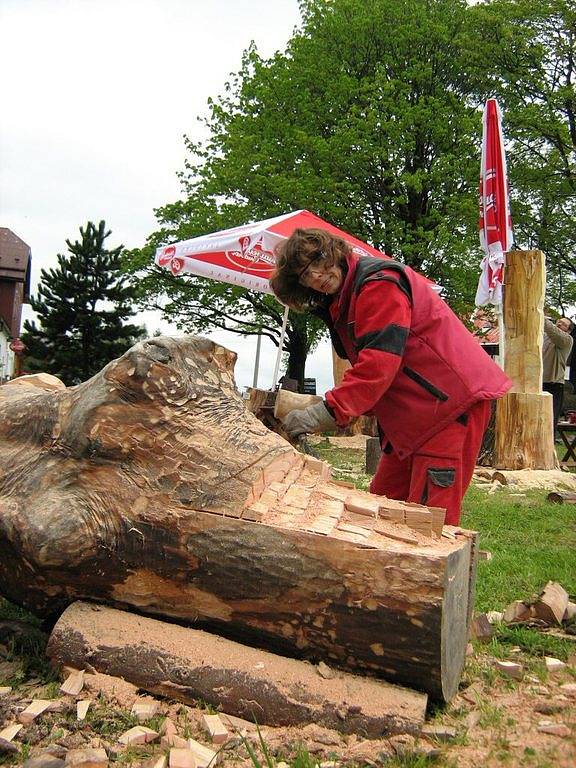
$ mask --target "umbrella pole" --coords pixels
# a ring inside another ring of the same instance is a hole
[[[257,341],[255,361],[254,367],[253,382],[252,386],[255,390],[257,387],[259,370],[259,366],[261,346],[261,333],[259,333],[257,337]]]
[[[273,391],[276,387],[278,376],[280,363],[287,324],[289,311],[289,307],[287,305],[284,310],[283,320],[282,325],[281,332],[275,366],[273,378],[272,389]]]

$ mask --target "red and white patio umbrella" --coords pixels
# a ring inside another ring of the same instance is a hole
[[[155,259],[156,265],[169,269],[174,275],[189,273],[271,294],[269,283],[275,264],[274,249],[278,243],[289,237],[296,228],[321,228],[341,237],[348,242],[356,253],[382,257],[381,253],[371,246],[330,224],[307,210],[299,210],[280,216],[201,236],[162,247],[157,249]]]
[[[477,306],[492,304],[498,307],[502,306],[502,287],[505,262],[505,253],[512,247],[513,237],[509,205],[507,170],[501,123],[501,115],[496,99],[488,99],[485,105],[483,117],[483,131],[479,193],[480,212],[479,225],[481,245],[485,253],[481,263],[481,273],[475,301]]]
[[[253,290],[271,294],[269,283],[275,264],[274,250],[277,244],[286,239],[298,228],[321,228],[341,237],[349,243],[354,251],[360,255],[383,256],[378,250],[327,222],[307,210],[299,210],[272,218],[212,233],[158,248],[155,257],[155,263],[160,267],[168,269],[175,275],[187,273],[237,285]],[[288,316],[288,306],[285,310],[273,383],[275,387]]]

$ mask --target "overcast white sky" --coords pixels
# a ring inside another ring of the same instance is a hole
[[[175,173],[183,168],[185,156],[183,134],[199,138],[201,129],[196,117],[207,114],[206,99],[219,96],[230,73],[239,70],[243,50],[254,40],[261,54],[268,56],[283,47],[300,21],[297,0],[0,0],[0,69],[2,76],[2,108],[0,112],[0,226],[7,226],[32,247],[34,287],[42,269],[54,265],[57,253],[66,253],[65,239],[77,239],[79,226],[104,219],[112,232],[108,246],[139,247],[157,226],[152,209],[181,197]],[[252,384],[255,342],[232,334],[210,336],[239,353],[235,377],[240,388]],[[330,348],[327,342],[308,362],[306,376],[317,377],[319,393],[332,386]],[[264,341],[258,385],[265,388],[271,385],[276,348]],[[145,320],[149,331],[171,329],[149,315]]]

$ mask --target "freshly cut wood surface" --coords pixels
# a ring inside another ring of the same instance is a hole
[[[78,665],[86,658],[96,670],[124,678],[149,691],[192,703],[200,699],[231,714],[269,725],[295,725],[313,722],[348,733],[358,732],[373,736],[395,733],[418,733],[424,721],[427,697],[423,694],[369,678],[342,673],[329,680],[323,678],[312,665],[241,645],[232,641],[203,632],[92,604],[75,603],[64,612],[54,627],[47,649],[49,656],[58,663]]]
[[[73,600],[85,598],[202,625],[249,643],[350,669],[362,669],[448,700],[456,692],[464,660],[475,573],[474,534],[440,531],[435,510],[378,497],[330,482],[328,465],[303,455],[249,413],[233,385],[234,354],[202,338],[158,338],[140,343],[89,381],[69,389],[46,391],[36,385],[0,387],[0,579],[5,596],[39,614],[56,615]]]

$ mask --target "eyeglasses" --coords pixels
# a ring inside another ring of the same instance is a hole
[[[321,260],[325,260],[326,256],[323,252],[318,252],[301,271],[297,273],[298,282],[305,286],[309,281],[315,277],[321,276],[325,272],[325,268],[323,265],[320,269],[317,267],[313,268],[314,264]]]

